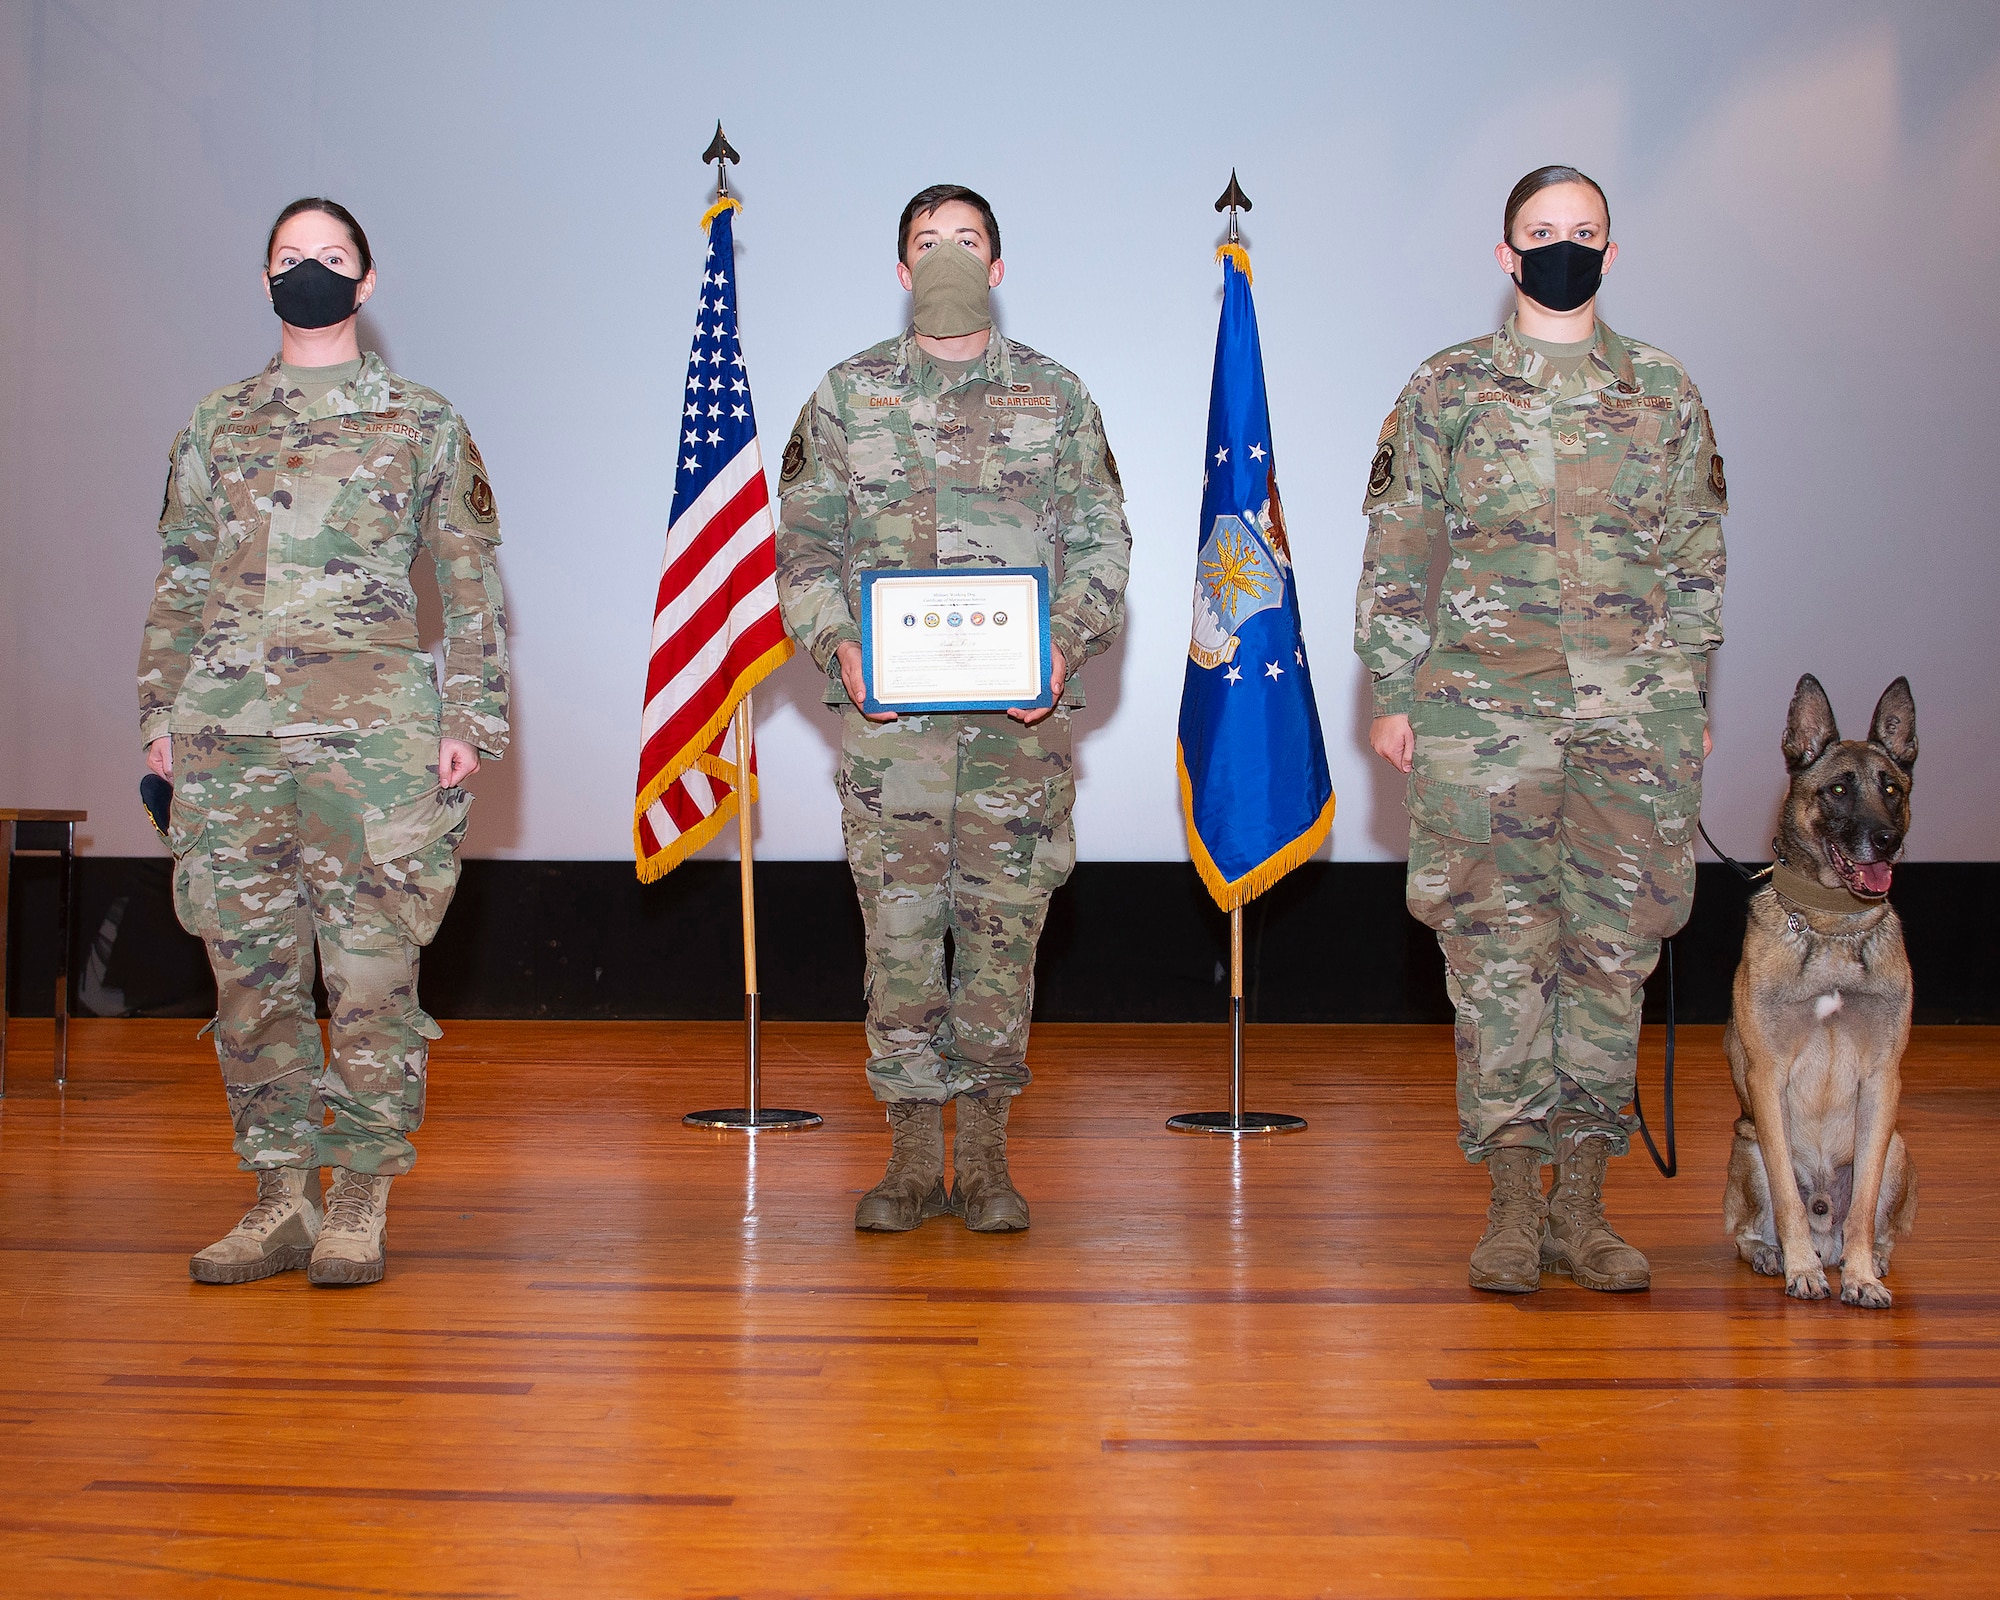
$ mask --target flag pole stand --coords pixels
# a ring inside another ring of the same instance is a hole
[[[737,1107],[690,1112],[683,1118],[685,1125],[748,1132],[808,1129],[822,1125],[823,1117],[810,1111],[764,1107],[761,1103],[760,1058],[760,997],[757,972],[752,820],[749,769],[752,747],[752,707],[750,693],[744,694],[734,714],[734,738],[739,782],[737,786],[741,906],[743,932],[745,1049],[744,1105]]]
[[[1230,911],[1231,971],[1230,1019],[1231,1023],[1231,1079],[1229,1111],[1183,1113],[1170,1118],[1165,1126],[1172,1131],[1237,1137],[1253,1134],[1269,1134],[1302,1131],[1308,1126],[1305,1118],[1283,1113],[1248,1112],[1244,1110],[1244,1052],[1243,911],[1240,905]]]

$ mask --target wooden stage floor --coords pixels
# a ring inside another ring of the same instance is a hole
[[[858,1072],[858,1028],[774,1025],[766,1035],[772,1100],[825,1112],[824,1130],[757,1141],[682,1128],[683,1111],[738,1098],[738,1029],[713,1025],[451,1023],[435,1057],[421,1164],[392,1194],[389,1279],[373,1290],[311,1290],[300,1273],[237,1289],[192,1286],[184,1262],[243,1209],[212,1055],[189,1021],[80,1023],[66,1098],[48,1085],[48,1024],[18,1024],[0,1129],[0,1590],[11,1596],[1306,1596],[1989,1596],[2000,1590],[2000,1183],[1993,1174],[2000,1030],[1920,1030],[1907,1061],[1902,1123],[1923,1183],[1918,1228],[1893,1265],[1891,1311],[1796,1303],[1737,1263],[1718,1221],[1732,1103],[1713,1027],[1682,1032],[1682,1177],[1663,1182],[1639,1154],[1613,1168],[1614,1217],[1656,1266],[1650,1295],[1601,1297],[1554,1278],[1534,1297],[1482,1297],[1464,1285],[1485,1184],[1454,1147],[1445,1029],[1252,1029],[1252,1107],[1305,1113],[1309,1133],[1241,1146],[1164,1132],[1164,1117],[1223,1099],[1226,1039],[1221,1028],[1043,1027],[1034,1038],[1038,1084],[1019,1105],[1014,1168],[1036,1218],[1028,1235],[978,1238],[945,1218],[910,1236],[856,1236],[852,1200],[878,1175],[887,1140]]]

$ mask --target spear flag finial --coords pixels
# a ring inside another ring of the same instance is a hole
[[[1236,224],[1236,211],[1241,210],[1250,210],[1250,196],[1244,193],[1244,187],[1236,181],[1236,169],[1233,165],[1230,169],[1230,186],[1224,190],[1216,202],[1216,210],[1226,210],[1230,216],[1230,244],[1235,244],[1243,236]]]
[[[1228,241],[1232,246],[1239,241],[1238,212],[1252,210],[1252,202],[1240,187],[1235,170],[1232,168],[1228,186],[1215,203],[1215,211],[1229,211],[1229,226]]]
[[[732,162],[740,163],[741,157],[726,138],[719,119],[714,136],[702,157],[705,163],[716,162],[718,169],[718,197],[727,197],[729,192],[727,186],[727,165]]]
[[[1241,189],[1235,170],[1232,168],[1229,184],[1223,193],[1217,200],[1214,207],[1218,212],[1228,209],[1239,209],[1247,211],[1253,208],[1252,203]]]

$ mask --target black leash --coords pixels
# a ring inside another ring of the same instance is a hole
[[[1673,940],[1664,941],[1667,969],[1667,1009],[1664,1060],[1664,1128],[1666,1155],[1663,1160],[1646,1119],[1635,1074],[1633,1102],[1643,1140],[1654,1163],[1663,1176],[1670,1179],[1677,1175],[1678,1165],[1675,1132],[1675,1108],[1674,1091],[1676,1046],[1675,985]],[[1754,872],[1719,848],[1697,818],[1698,831],[1713,853],[1747,883],[1758,884],[1771,873],[1771,867]]]
[[[1753,871],[1721,849],[1707,833],[1704,826],[1697,817],[1697,827],[1701,837],[1715,855],[1747,883],[1757,884],[1769,876],[1775,867],[1769,866],[1757,871]]]
[[[1664,942],[1668,972],[1666,1034],[1664,1064],[1664,1130],[1667,1153],[1663,1160],[1646,1120],[1635,1070],[1633,1097],[1634,1110],[1638,1117],[1642,1138],[1654,1163],[1663,1176],[1670,1179],[1677,1175],[1678,1165],[1675,1132],[1675,1017],[1673,943],[1670,939]]]

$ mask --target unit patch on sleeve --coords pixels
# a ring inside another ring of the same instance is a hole
[[[808,445],[809,423],[812,401],[808,400],[802,407],[783,452],[780,479],[781,489],[792,485],[804,476],[808,467],[809,449]]]
[[[1395,448],[1393,442],[1384,442],[1378,448],[1371,463],[1368,484],[1368,492],[1371,497],[1379,497],[1388,492],[1394,480]]]
[[[495,497],[483,470],[483,461],[469,433],[461,428],[459,458],[454,476],[453,491],[455,497],[478,530],[492,529],[497,519],[497,507]]]

